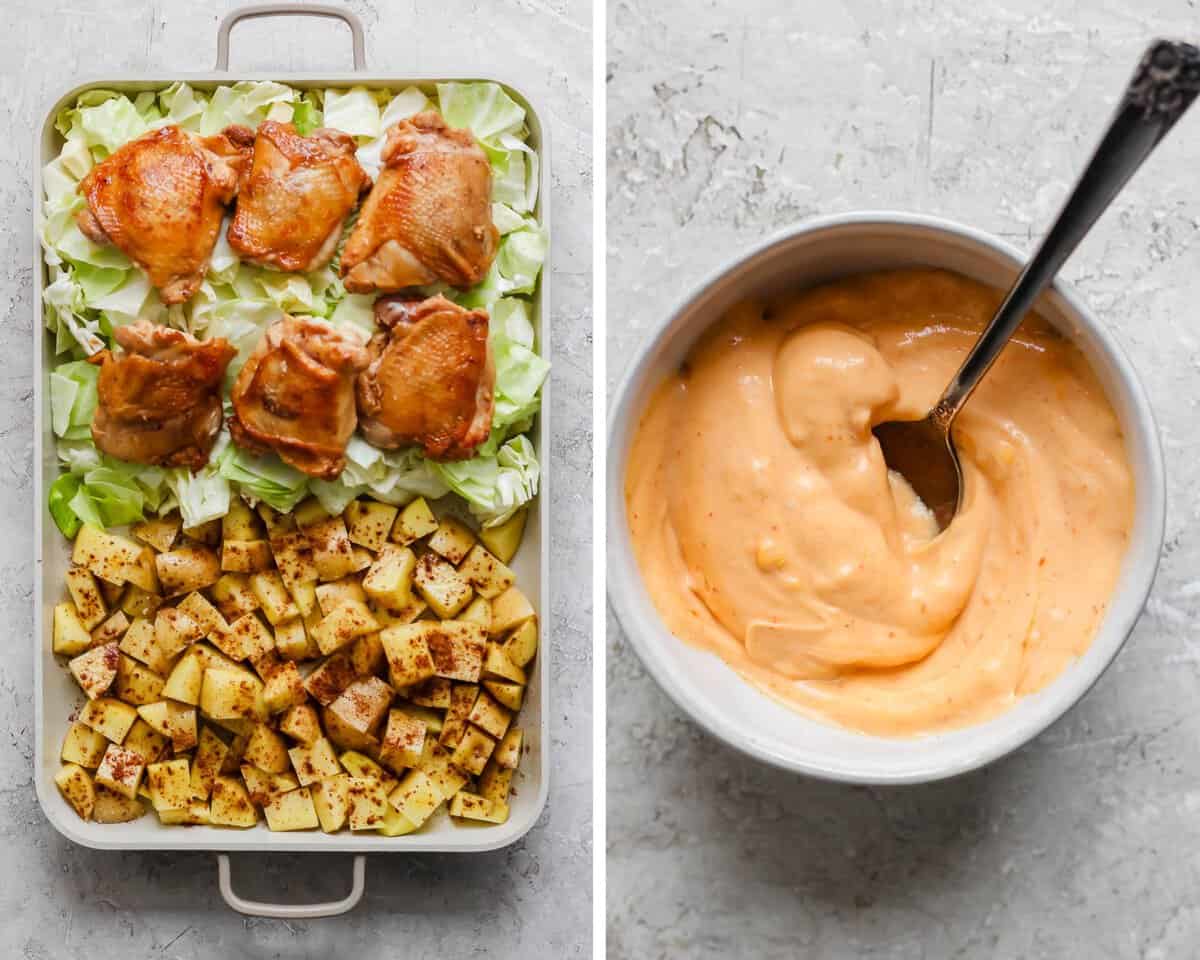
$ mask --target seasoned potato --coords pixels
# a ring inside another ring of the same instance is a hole
[[[69,661],[68,668],[90,701],[95,700],[106,692],[112,685],[117,675],[120,657],[116,642],[88,650]]]
[[[95,775],[95,783],[105,787],[129,799],[135,798],[145,767],[144,759],[140,755],[115,744],[109,744]]]
[[[73,763],[66,763],[55,776],[55,783],[64,798],[82,819],[87,820],[92,817],[95,803],[95,787],[91,776],[83,767]]]
[[[171,597],[202,589],[215,584],[220,576],[220,564],[217,555],[207,547],[192,544],[184,545],[155,557],[155,566],[158,579],[164,596]]]
[[[493,642],[488,643],[483,665],[483,678],[507,681],[522,685],[526,684],[526,677],[523,669],[511,662],[501,645]]]
[[[466,556],[459,568],[459,572],[464,575],[480,596],[491,599],[500,595],[515,583],[515,573],[481,545],[475,544]]]
[[[219,636],[228,630],[228,624],[223,615],[199,592],[191,592],[178,603],[177,608],[200,626],[204,637],[210,637]]]
[[[278,572],[273,570],[254,574],[250,580],[250,585],[267,619],[272,626],[299,616],[300,612]]]
[[[81,711],[78,718],[80,722],[102,734],[114,744],[121,744],[137,717],[137,709],[114,698],[102,697],[87,702]]]
[[[456,566],[461,563],[475,544],[475,535],[467,525],[453,517],[442,517],[437,529],[430,537],[428,541],[429,548]]]
[[[77,619],[84,629],[89,631],[103,621],[107,615],[106,605],[99,587],[92,573],[83,566],[72,564],[66,575],[66,583],[74,605]]]
[[[208,804],[201,800],[192,800],[186,807],[156,811],[161,823],[165,825],[204,825],[210,823],[210,817]]]
[[[495,739],[499,740],[504,736],[512,719],[511,713],[497,702],[485,691],[481,691],[478,695],[468,718],[469,722],[483,730]]]
[[[120,639],[128,629],[129,622],[123,610],[117,609],[103,623],[91,632],[91,643],[92,647],[101,646]]]
[[[496,762],[493,754],[493,758],[488,764],[478,780],[478,791],[481,796],[492,801],[506,802],[509,796],[514,770],[500,767]]]
[[[242,763],[240,767],[241,774],[252,802],[258,806],[263,806],[276,796],[296,789],[299,785],[297,779],[292,773],[272,774],[259,769],[248,763]]]
[[[482,685],[498,702],[511,711],[515,712],[519,711],[522,705],[525,689],[523,685],[508,681],[490,680],[485,680]]]
[[[99,823],[124,823],[137,819],[146,813],[144,804],[137,798],[129,798],[102,786],[95,786],[95,801],[91,819]]]
[[[496,741],[486,733],[469,723],[451,757],[451,763],[468,774],[477,776],[481,773],[496,747]]]
[[[243,671],[237,672],[211,668],[205,669],[199,707],[204,715],[216,720],[240,718],[265,719],[268,715],[263,694],[263,684],[256,678]]]
[[[220,612],[227,621],[233,621],[257,609],[260,603],[251,586],[249,576],[241,573],[222,573],[215,582],[211,591],[212,597]]]
[[[60,754],[61,760],[67,764],[74,764],[93,769],[98,766],[109,743],[104,736],[78,721],[71,724],[64,739]]]
[[[148,704],[160,700],[163,695],[165,679],[145,665],[125,655],[119,655],[119,660],[115,690],[119,699],[134,705]]]
[[[289,708],[281,718],[279,726],[280,731],[304,745],[310,745],[322,736],[319,718],[315,707],[308,703],[302,703]]]
[[[507,804],[502,801],[497,801],[463,791],[459,791],[450,801],[449,810],[450,816],[493,823],[502,823],[507,821],[509,813]]]
[[[135,618],[123,636],[119,644],[119,651],[145,664],[156,673],[162,674],[170,670],[171,660],[158,645],[154,624],[144,618]]]
[[[229,510],[221,520],[221,540],[226,541],[254,540],[259,538],[263,530],[259,517],[239,495],[231,498]]]
[[[294,517],[289,513],[280,513],[264,502],[260,502],[257,506],[256,510],[266,530],[268,538],[297,529]]]
[[[252,764],[259,769],[276,774],[284,773],[291,769],[287,747],[280,735],[265,723],[257,723],[254,728],[243,755],[244,761]]]
[[[385,543],[392,528],[398,509],[394,506],[372,500],[354,500],[347,506],[344,515],[350,541],[374,552],[378,552]]]
[[[53,653],[69,656],[75,656],[89,649],[92,644],[92,638],[87,628],[83,626],[73,603],[66,601],[56,605],[53,614]]]
[[[163,602],[163,598],[157,594],[148,592],[133,584],[129,584],[120,598],[120,609],[129,617],[151,618]]]
[[[426,725],[423,720],[400,709],[393,709],[388,712],[388,721],[381,742],[380,758],[383,763],[396,770],[414,766],[419,762],[423,752],[426,733]]]
[[[156,731],[171,740],[173,749],[178,753],[189,750],[196,746],[198,733],[197,734],[196,707],[166,700],[139,706],[137,712],[145,722]]]
[[[310,745],[303,745],[290,748],[287,752],[291,765],[301,786],[306,786],[338,776],[342,771],[336,752],[331,742],[325,738],[319,738]]]
[[[456,616],[457,620],[476,624],[486,632],[490,631],[491,619],[491,604],[486,598],[477,596]]]
[[[213,782],[210,806],[210,822],[217,825],[243,828],[254,827],[258,821],[257,811],[242,783],[232,776],[218,776]]]
[[[374,779],[383,783],[388,790],[393,789],[398,780],[377,763],[362,753],[351,750],[342,753],[339,757],[339,762],[351,777]]]
[[[388,664],[391,683],[397,687],[404,687],[419,683],[434,676],[435,671],[433,659],[428,645],[427,632],[421,624],[399,624],[382,629],[380,637]]]
[[[303,528],[312,549],[314,561],[320,581],[330,581],[340,579],[353,571],[354,560],[352,546],[342,517],[338,516],[328,518]]]
[[[203,677],[205,668],[202,654],[194,648],[183,655],[175,664],[162,687],[162,697],[194,706],[199,704],[203,682]]]
[[[312,784],[310,788],[313,802],[322,830],[328,833],[335,833],[345,826],[349,814],[350,802],[349,797],[350,777],[342,772],[329,778]]]
[[[345,690],[322,714],[328,736],[337,744],[355,749],[367,749],[377,742],[375,735],[381,724],[393,696],[392,688],[375,676],[353,681]]]
[[[137,560],[124,568],[123,573],[125,579],[129,584],[137,587],[149,594],[156,595],[160,593],[160,586],[156,570],[156,553],[151,547],[145,546],[140,548]]]
[[[374,603],[391,610],[402,609],[412,602],[412,585],[416,562],[415,554],[410,548],[387,544],[363,577],[362,588]]]
[[[323,616],[327,616],[343,603],[353,601],[364,605],[367,600],[367,595],[359,581],[351,576],[342,579],[317,585],[315,590],[319,607]]]
[[[352,667],[358,677],[370,674],[378,674],[384,671],[387,663],[381,639],[379,633],[371,633],[356,638],[349,648],[349,653]]]
[[[523,739],[523,732],[518,728],[510,728],[495,752],[495,757],[497,765],[503,768],[515,770],[518,766],[520,757]]]
[[[203,727],[200,731],[197,748],[192,763],[190,775],[190,785],[194,794],[208,799],[229,750],[229,746],[208,727]]]
[[[315,583],[318,579],[318,572],[314,559],[313,549],[306,534],[298,529],[287,532],[273,535],[270,543],[275,563],[285,584],[292,590],[298,585],[306,583]]]
[[[193,527],[182,528],[184,536],[197,543],[209,546],[219,545],[222,535],[222,521],[218,518]]]
[[[499,636],[518,626],[535,616],[535,611],[526,596],[515,586],[511,586],[492,601],[492,622],[489,634],[493,637]]]
[[[350,777],[348,786],[349,808],[348,820],[351,831],[370,830],[377,829],[383,824],[388,804],[387,791],[382,782],[373,778],[360,778]]]
[[[315,642],[309,636],[304,623],[301,619],[297,618],[280,623],[275,626],[275,647],[280,656],[289,660],[303,660],[312,659],[320,655],[320,651]]]
[[[538,626],[536,617],[531,617],[514,629],[504,641],[502,645],[505,654],[512,663],[520,667],[526,666],[536,655],[538,644]]]
[[[424,498],[417,498],[402,509],[391,531],[390,538],[393,542],[403,545],[408,545],[436,531],[439,523]]]
[[[255,574],[271,569],[273,559],[270,544],[265,540],[231,540],[227,539],[222,542],[221,561],[221,571]]]
[[[168,749],[169,739],[155,730],[139,716],[130,728],[121,745],[126,749],[141,756],[146,763],[156,762],[164,757]]]
[[[473,594],[472,586],[454,567],[433,553],[426,553],[417,562],[413,575],[413,582],[420,595],[441,619],[450,619],[468,604]]]
[[[152,804],[156,811],[186,809],[192,801],[192,794],[189,765],[187,758],[178,758],[172,760],[148,765],[145,770]]]
[[[425,626],[425,636],[433,661],[436,675],[453,680],[476,683],[480,677],[487,645],[483,629],[475,624],[458,621],[444,621],[440,623],[423,622],[412,626]]]
[[[419,770],[411,770],[404,775],[400,782],[389,795],[389,803],[409,820],[418,826],[426,822],[442,803],[444,799],[440,786],[425,773]]]
[[[407,690],[407,697],[413,704],[438,709],[448,709],[451,704],[451,682],[448,678],[432,677]]]
[[[213,641],[224,654],[234,660],[254,659],[275,650],[275,637],[255,613],[247,613],[231,623],[227,633]]]
[[[192,643],[203,636],[203,628],[177,607],[164,607],[157,611],[154,623],[156,642],[163,655],[168,658],[173,658]]]
[[[479,536],[485,547],[503,563],[508,564],[516,554],[523,536],[527,515],[527,507],[522,507],[507,520],[501,524],[481,529]]]
[[[152,547],[159,553],[169,552],[179,534],[181,523],[180,519],[176,514],[166,518],[158,518],[147,520],[133,524],[130,532],[135,538]]]
[[[308,697],[301,674],[293,661],[281,661],[269,671],[266,677],[263,696],[267,711],[273,715],[287,710],[292,707],[304,704]]]
[[[329,657],[305,679],[304,686],[309,695],[324,707],[331,704],[356,677],[350,658],[346,653],[342,652]]]
[[[309,788],[303,787],[295,790],[275,795],[264,805],[263,809],[269,828],[273,831],[289,831],[313,829],[319,827],[319,820],[314,807]]]
[[[112,584],[122,584],[126,582],[128,569],[138,564],[141,552],[141,546],[126,538],[85,523],[77,532],[72,555],[72,562],[87,569],[96,576]]]
[[[357,637],[380,630],[380,624],[376,621],[369,608],[362,601],[349,600],[344,602],[321,620],[313,631],[314,637],[322,654],[330,654],[348,645]]]
[[[478,686],[474,684],[455,684],[451,691],[451,704],[445,715],[442,730],[439,737],[439,743],[450,750],[457,747],[466,729],[467,722],[479,692]]]

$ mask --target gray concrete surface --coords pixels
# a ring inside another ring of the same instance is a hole
[[[1195,957],[1200,936],[1200,749],[1200,648],[1194,626],[1200,607],[1200,453],[1195,426],[1200,382],[1200,115],[1187,118],[1069,263],[1065,275],[1112,328],[1142,373],[1160,420],[1169,473],[1168,546],[1149,608],[1117,663],[1076,710],[1026,749],[989,769],[956,781],[907,790],[856,789],[808,782],[757,765],[709,739],[679,713],[643,671],[611,617],[608,635],[608,953],[613,958],[1114,958]],[[887,206],[943,214],[1003,235],[1027,250],[1055,212],[1149,37],[1200,33],[1196,5],[1182,0],[1071,2],[1067,0],[968,0],[700,3],[611,0],[608,9],[608,372],[615,381],[629,349],[686,288],[738,248],[808,215]]]
[[[31,523],[31,270],[32,258],[31,141],[40,110],[75,77],[148,71],[164,74],[211,69],[218,18],[234,4],[123,0],[32,3],[0,0],[0,299],[0,514],[6,522],[0,554],[0,820],[0,957],[42,960],[111,956],[233,960],[244,957],[574,957],[590,955],[591,798],[590,487],[591,360],[590,5],[572,0],[351,2],[367,26],[367,63],[381,75],[440,71],[447,75],[495,74],[518,84],[546,106],[554,147],[553,315],[550,329],[556,361],[553,450],[554,603],[546,618],[553,644],[552,785],[548,809],[527,839],[505,851],[473,857],[400,855],[368,859],[368,894],[358,910],[342,918],[304,923],[246,920],[228,910],[219,898],[212,855],[110,854],[78,848],[58,836],[42,817],[32,788]],[[323,21],[274,20],[244,25],[234,34],[232,65],[247,70],[348,70],[349,34]],[[235,882],[243,896],[302,900],[342,896],[349,879],[349,857],[234,857]]]

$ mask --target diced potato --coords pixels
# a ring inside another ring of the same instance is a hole
[[[183,527],[183,535],[196,543],[210,546],[216,546],[220,544],[222,533],[222,521],[218,518],[193,527]]]
[[[69,601],[65,601],[55,606],[53,616],[53,653],[68,656],[75,656],[89,649],[92,644],[92,637],[79,618],[74,604]]]
[[[402,608],[386,608],[377,606],[375,613],[377,621],[383,626],[412,623],[424,614],[429,607],[424,601],[414,595],[408,604]]]
[[[275,650],[275,637],[255,613],[247,613],[234,621],[225,635],[219,639],[214,638],[214,642],[220,650],[233,660],[255,659]]]
[[[441,619],[451,619],[468,604],[473,594],[472,586],[453,566],[433,553],[426,553],[417,562],[413,576],[414,585],[421,596]]]
[[[123,610],[117,609],[98,627],[91,632],[91,643],[93,647],[101,646],[120,639],[127,630],[130,624]]]
[[[164,518],[155,518],[133,524],[130,531],[135,538],[149,545],[161,553],[168,552],[179,535],[181,523],[180,518],[176,515]]]
[[[379,633],[371,633],[359,637],[350,645],[349,652],[352,666],[357,676],[362,676],[379,673],[385,669],[387,661]]]
[[[150,594],[156,595],[160,593],[161,589],[156,570],[156,553],[151,547],[145,546],[140,548],[137,560],[124,568],[123,573],[127,582]]]
[[[138,707],[137,712],[154,730],[171,740],[173,748],[177,753],[189,750],[196,746],[197,736],[196,709],[192,706],[164,700],[154,703],[146,704]]]
[[[235,672],[227,670],[208,668],[204,673],[199,707],[204,715],[217,720],[238,718],[265,719],[268,715],[263,694],[262,682],[245,672]]]
[[[360,778],[350,777],[348,791],[350,808],[348,818],[349,825],[352,831],[378,829],[383,823],[388,805],[387,791],[381,781],[371,778]]]
[[[436,531],[439,523],[424,498],[417,498],[401,510],[391,531],[390,539],[396,543],[407,545]]]
[[[108,581],[97,578],[97,582],[100,589],[102,597],[108,609],[111,610],[119,606],[125,592],[125,584],[113,584]]]
[[[252,802],[258,806],[263,806],[276,796],[296,789],[299,785],[295,776],[290,772],[279,774],[272,774],[259,769],[248,763],[241,763],[240,771]]]
[[[207,547],[187,544],[165,553],[158,554],[155,558],[155,567],[163,594],[168,597],[176,596],[208,587],[216,583],[220,575],[220,564],[216,553]]]
[[[233,660],[206,643],[196,642],[190,648],[186,653],[198,657],[204,670],[215,669],[227,670],[235,673],[247,671],[244,666]]]
[[[285,773],[291,768],[286,744],[277,732],[264,723],[258,723],[254,728],[243,755],[244,761],[252,764],[259,769],[276,774]]]
[[[351,600],[344,602],[321,620],[313,632],[322,654],[330,654],[349,644],[357,637],[380,630],[380,626],[367,606],[360,601]]]
[[[122,584],[127,581],[126,569],[138,563],[141,547],[136,543],[124,537],[103,530],[91,524],[84,523],[78,531],[73,547],[72,562],[87,569],[96,576],[113,584]]]
[[[205,798],[209,797],[229,750],[229,746],[208,727],[203,727],[200,731],[197,749],[194,756],[190,774],[190,782],[193,794]]]
[[[475,544],[475,536],[469,526],[454,517],[445,516],[440,521],[438,528],[430,537],[428,543],[429,548],[456,566],[465,558]]]
[[[54,779],[57,787],[64,798],[82,819],[87,820],[92,817],[95,803],[95,789],[91,775],[80,765],[68,762],[56,774]]]
[[[74,604],[77,619],[84,629],[89,631],[103,621],[108,613],[99,587],[92,573],[84,567],[72,564],[65,577],[67,586]]]
[[[78,718],[80,722],[102,734],[114,744],[121,744],[137,717],[137,709],[114,698],[103,697],[96,700],[88,701],[81,711]]]
[[[157,811],[186,809],[192,801],[192,792],[189,765],[187,758],[178,758],[169,761],[152,764],[146,767],[146,775],[152,804]]]
[[[256,514],[240,496],[230,497],[229,509],[221,520],[221,537],[223,541],[253,540],[258,539],[262,532],[260,521]]]
[[[382,836],[392,837],[404,835],[414,832],[419,826],[411,821],[389,803],[385,806],[384,821],[377,829]]]
[[[95,801],[92,817],[95,822],[108,824],[130,822],[145,814],[145,805],[137,798],[128,798],[105,787],[97,786],[95,790]]]
[[[341,516],[327,518],[307,526],[301,525],[312,547],[313,559],[320,581],[330,581],[340,579],[353,571],[353,550],[344,523]]]
[[[325,738],[320,738],[309,745],[303,745],[290,748],[287,752],[293,769],[300,784],[306,786],[338,776],[342,771],[336,752],[331,742]]]
[[[351,574],[359,574],[368,569],[374,561],[375,555],[364,548],[356,545],[352,545],[352,557]]]
[[[307,626],[312,618],[312,623],[318,622],[322,615],[317,598],[315,582],[307,582],[288,587],[290,591],[298,609]]]
[[[302,703],[291,707],[284,713],[280,721],[279,728],[281,732],[306,745],[310,745],[322,736],[319,718],[315,707],[308,703]]]
[[[141,756],[146,764],[160,761],[168,750],[169,738],[155,730],[139,716],[132,725],[124,739],[122,746],[126,749]]]
[[[297,618],[280,623],[275,626],[275,644],[276,650],[280,656],[289,660],[303,660],[312,659],[319,656],[319,649],[315,642],[311,640],[301,619]]]
[[[344,827],[348,817],[350,804],[349,797],[350,777],[341,772],[327,779],[312,784],[310,788],[313,802],[322,830],[328,833],[335,833]]]
[[[181,612],[178,607],[164,607],[157,611],[154,623],[156,642],[163,655],[169,659],[173,658],[193,642],[202,638],[203,629],[185,613]]]
[[[513,516],[503,523],[492,527],[484,527],[480,532],[480,539],[490,552],[505,564],[509,563],[515,555],[522,539],[527,515],[527,507],[521,507]]]
[[[533,659],[537,652],[538,644],[538,625],[536,617],[531,617],[523,622],[509,634],[502,644],[504,652],[510,661],[517,666],[524,667]]]
[[[399,624],[388,627],[381,631],[380,637],[388,663],[390,680],[395,687],[407,687],[421,682],[435,675],[434,661],[428,644],[429,630],[424,623],[412,624]]]
[[[365,604],[367,599],[367,595],[358,580],[352,577],[344,577],[343,579],[317,585],[315,589],[319,606],[323,615],[327,616],[339,606],[348,601],[354,601]]]
[[[154,624],[144,618],[135,618],[121,639],[119,646],[121,652],[145,664],[153,671],[161,675],[170,670],[171,660],[158,645]]]
[[[527,682],[524,670],[511,662],[500,643],[491,642],[487,644],[487,649],[484,659],[482,674],[485,679],[494,679],[507,681],[523,685]]]
[[[254,574],[251,578],[250,585],[268,621],[273,625],[298,617],[300,612],[287,589],[279,573],[273,570]]]
[[[163,604],[163,598],[157,594],[146,591],[131,583],[125,590],[120,601],[120,608],[128,617],[139,618],[152,618],[157,610]]]
[[[83,652],[69,661],[68,668],[90,701],[103,695],[112,685],[117,675],[120,657],[117,643],[111,643]]]
[[[522,685],[508,681],[490,680],[485,680],[482,685],[498,702],[511,711],[516,712],[520,710],[522,704],[525,689]]]
[[[260,603],[251,586],[249,576],[241,573],[222,573],[214,584],[211,592],[213,600],[226,620],[231,622],[257,609]]]
[[[491,604],[485,597],[476,597],[468,604],[466,608],[456,616],[459,621],[476,624],[486,632],[490,630],[491,620]]]
[[[202,800],[192,800],[185,808],[157,810],[160,822],[165,825],[206,825],[210,823],[210,813],[208,804]]]
[[[378,552],[387,540],[398,512],[398,507],[372,500],[356,500],[347,505],[344,515],[350,541],[374,552]]]
[[[501,739],[505,734],[512,719],[511,713],[497,702],[486,692],[479,692],[468,719],[470,723],[478,727],[497,740]]]
[[[413,601],[412,585],[416,562],[415,554],[407,547],[387,544],[363,577],[362,588],[373,602],[389,610],[403,609]]]
[[[323,716],[328,734],[337,743],[357,749],[364,748],[372,743],[394,695],[392,688],[379,678],[372,676],[353,681],[325,711]]]
[[[489,800],[501,802],[506,802],[510,793],[511,783],[514,773],[512,769],[500,767],[495,761],[493,757],[478,780],[478,791],[480,795]]]
[[[148,704],[163,699],[164,678],[145,665],[125,655],[120,655],[116,679],[116,693],[119,699],[134,705]]]
[[[423,720],[403,710],[393,709],[388,712],[388,722],[381,741],[380,759],[383,763],[396,770],[414,766],[421,760],[426,734],[426,725]]]
[[[509,812],[507,804],[501,801],[494,801],[481,796],[463,791],[459,791],[450,801],[449,810],[450,816],[492,823],[502,823],[507,821]]]
[[[217,825],[244,828],[256,826],[258,819],[257,811],[246,789],[236,778],[228,776],[219,776],[213,782],[210,806],[210,822]]]
[[[191,592],[180,601],[177,608],[199,625],[205,637],[219,636],[228,630],[228,624],[223,615],[201,593]]]
[[[422,771],[412,770],[405,774],[396,787],[389,795],[389,804],[417,826],[426,822],[444,800],[439,784]]]
[[[451,691],[451,704],[445,715],[439,742],[449,750],[457,747],[465,731],[469,717],[480,689],[475,684],[455,684]]]
[[[513,727],[506,734],[495,752],[495,760],[498,766],[502,768],[515,770],[519,764],[523,740],[523,733],[521,729]]]
[[[115,744],[109,744],[95,775],[95,782],[127,798],[131,799],[135,797],[146,764],[142,756]]]
[[[459,791],[468,781],[467,775],[453,765],[451,754],[440,747],[436,747],[425,755],[417,769],[428,776],[437,787],[443,799],[447,799]]]
[[[263,696],[269,714],[280,713],[294,706],[303,704],[308,698],[303,679],[295,663],[291,661],[282,661],[270,671],[266,678]]]
[[[447,678],[433,677],[407,690],[407,698],[414,704],[430,708],[447,709],[451,704],[451,681]]]
[[[339,762],[352,778],[365,778],[378,780],[390,791],[397,784],[397,779],[372,759],[357,751],[345,751],[339,757]]]
[[[203,683],[204,667],[203,657],[193,649],[183,655],[175,664],[162,687],[162,697],[192,705],[199,705]]]
[[[76,720],[69,727],[61,748],[60,757],[63,762],[93,769],[98,766],[109,743],[103,735]]]
[[[487,598],[497,597],[515,583],[515,573],[481,545],[475,544],[466,556],[458,570],[465,576],[480,596]]]
[[[450,759],[452,764],[470,775],[480,775],[496,746],[496,741],[485,732],[469,724]]]
[[[304,684],[306,691],[319,703],[324,706],[332,704],[347,686],[357,678],[349,656],[343,652],[329,657],[306,678]]]
[[[511,586],[492,601],[492,623],[489,632],[492,637],[497,637],[520,625],[535,616],[535,611],[526,596],[515,586]]]
[[[223,571],[254,574],[271,569],[273,558],[270,544],[265,540],[231,540],[227,539],[222,542],[221,567]]]
[[[308,497],[293,510],[293,516],[298,526],[303,530],[307,529],[330,518],[330,514],[316,497]]]
[[[434,665],[436,675],[458,681],[475,682],[479,680],[483,665],[486,646],[486,635],[479,625],[458,621],[446,621],[439,623],[423,621],[412,626],[424,628],[427,643]]]
[[[273,831],[289,831],[313,829],[319,827],[319,821],[308,787],[301,788],[273,796],[263,807],[269,829]]]
[[[271,548],[276,566],[285,584],[293,591],[299,584],[314,583],[318,580],[318,573],[314,558],[313,550],[306,534],[299,529],[284,533],[274,534],[270,541]]]

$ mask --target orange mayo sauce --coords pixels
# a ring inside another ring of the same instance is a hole
[[[927,268],[860,275],[772,301],[741,303],[718,321],[652,398],[636,430],[625,477],[626,506],[636,557],[647,588],[668,628],[683,641],[716,654],[763,691],[818,719],[872,734],[903,737],[962,727],[993,717],[1051,681],[1091,644],[1117,579],[1133,518],[1134,484],[1117,418],[1083,354],[1036,316],[1029,316],[956,420],[954,435],[965,475],[965,504],[943,534],[905,482],[887,469],[870,428],[883,420],[920,418],[932,406],[1001,300],[1000,292],[959,275]]]

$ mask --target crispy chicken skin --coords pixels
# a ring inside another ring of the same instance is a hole
[[[368,441],[379,448],[392,448],[419,445],[431,459],[452,460],[469,458],[490,433],[494,407],[494,367],[488,340],[489,318],[484,310],[466,310],[440,295],[424,300],[406,300],[400,296],[381,297],[375,304],[375,321],[384,332],[375,335],[369,343],[370,365],[358,378],[357,393],[361,430]]]
[[[114,336],[123,352],[102,351],[91,359],[101,365],[98,381],[98,403],[90,429],[97,448],[120,460],[164,466],[185,466],[198,471],[207,461],[223,420],[220,387],[225,370],[237,351],[223,338],[199,341],[186,332],[144,321],[115,329]]]
[[[317,129],[307,137],[299,135],[291,124],[265,120],[258,128],[252,160],[241,177],[236,212],[227,234],[230,246],[246,260],[285,271],[311,271],[326,265],[334,254],[344,221],[371,183],[355,156],[357,145],[352,136],[332,129]]]
[[[427,111],[390,127],[381,156],[385,166],[366,200],[341,257],[341,272],[346,289],[352,292],[392,291],[443,281],[455,287],[468,287],[483,280],[497,252],[499,236],[491,218],[491,171],[486,154],[469,131],[449,128],[439,114]]]
[[[240,446],[259,453],[273,448],[284,461],[313,477],[334,480],[345,466],[344,449],[357,424],[353,379],[368,363],[367,351],[354,335],[345,333],[324,322],[288,316],[270,326],[238,374],[232,392],[234,415],[230,422],[231,437]]]
[[[124,145],[97,166],[81,181],[79,189],[88,202],[76,219],[82,232],[94,242],[114,245],[145,271],[166,305],[185,302],[194,294],[204,277],[220,228],[225,207],[234,198],[241,170],[249,158],[255,134],[246,127],[231,126],[215,136],[201,138],[173,125],[156,129]]]

